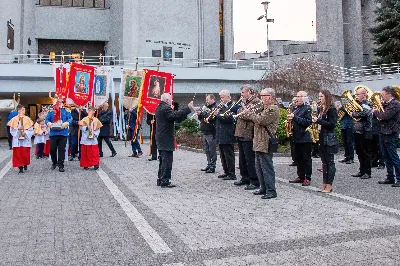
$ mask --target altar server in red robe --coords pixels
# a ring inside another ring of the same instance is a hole
[[[102,123],[94,116],[96,110],[95,107],[88,107],[88,116],[79,121],[80,128],[82,133],[81,142],[81,150],[80,167],[84,167],[84,169],[88,169],[93,166],[96,171],[99,168],[100,160],[98,145],[98,141],[97,138],[100,132],[100,128],[102,127]]]
[[[17,106],[18,115],[10,120],[7,125],[10,126],[10,132],[13,138],[12,141],[12,150],[13,148],[12,157],[12,165],[19,168],[19,173],[23,173],[24,170],[27,170],[27,166],[30,164],[30,160],[31,140],[33,133],[33,127],[34,123],[29,117],[25,116],[25,108],[22,104]]]

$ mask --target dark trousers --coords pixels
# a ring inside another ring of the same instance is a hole
[[[259,186],[259,182],[256,171],[255,164],[255,153],[253,150],[253,142],[251,141],[240,141],[239,139],[238,143],[239,151],[239,165],[241,177],[242,182],[247,182],[257,186]]]
[[[292,161],[296,163],[295,159],[296,160],[295,156],[296,158],[295,153],[295,146],[293,140],[292,136],[291,138],[290,136],[290,141],[291,155]]]
[[[133,130],[129,129],[131,130],[128,130],[128,134],[127,138],[130,143],[131,143],[131,147],[133,155],[136,155],[137,153],[141,153],[141,147],[139,141],[139,135],[133,136]],[[135,139],[135,140],[132,139],[136,138]]]
[[[232,177],[236,176],[235,173],[235,162],[234,145],[232,144],[219,144],[220,157],[223,169],[225,174]]]
[[[359,171],[362,174],[366,174],[371,175],[371,168],[370,153],[369,148],[371,141],[371,139],[367,139],[364,134],[360,134],[356,133],[354,134],[355,148],[358,158],[360,164]]]
[[[80,158],[81,152],[78,145],[78,136],[76,135],[77,136],[70,135],[70,139],[69,137],[71,148],[71,157],[74,158],[78,155],[78,158]],[[81,139],[81,134],[80,137]]]
[[[324,145],[322,140],[320,147],[319,146],[320,155],[322,163],[323,175],[323,183],[332,185],[335,175],[336,171],[334,159],[334,154],[332,153],[328,153],[328,146]]]
[[[346,160],[354,160],[354,139],[353,128],[348,128],[346,129],[341,129],[341,133],[343,144],[345,150],[345,154],[344,155]]]
[[[319,141],[317,142],[312,144],[312,156],[316,156],[319,155]]]
[[[370,151],[371,157],[371,164],[372,166],[376,166],[383,165],[383,161],[381,147],[380,137],[377,133],[376,135],[372,135],[372,141],[369,142]]]
[[[98,142],[99,152],[100,156],[103,156],[102,146],[103,140],[104,139],[107,145],[113,154],[114,153],[116,152],[109,138],[109,136],[99,136],[98,138]]]
[[[312,147],[312,143],[299,143],[295,142],[295,161],[297,164],[297,174],[299,178],[303,180],[308,179],[306,180],[311,180],[312,170],[312,160],[311,155]]]
[[[151,142],[151,155],[153,160],[157,160],[157,145],[155,137],[155,132],[153,132]]]
[[[276,194],[275,178],[275,174],[273,162],[273,155],[272,153],[268,153],[256,152],[255,158],[255,162],[256,170],[260,184],[260,191],[261,191],[267,194]]]
[[[9,148],[12,149],[12,140],[13,138],[10,132],[10,126],[5,127],[7,128],[7,132],[8,140]]]
[[[38,143],[37,146],[37,157],[39,158],[43,158],[43,154],[45,143]]]
[[[397,147],[398,135],[393,135],[392,137],[388,136],[381,136],[381,141],[382,153],[384,160],[386,164],[387,172],[387,178],[393,181],[396,175],[397,182],[400,182],[400,160],[399,156],[397,152]]]
[[[216,140],[214,135],[210,134],[206,135],[203,135],[203,149],[206,155],[207,159],[207,166],[210,168],[215,169],[216,165],[217,156],[216,147]]]
[[[173,159],[173,152],[171,151],[164,151],[160,150],[159,153],[159,160],[158,181],[160,185],[168,185],[170,182],[172,169]]]
[[[65,153],[66,146],[67,142],[67,137],[65,136],[51,136],[50,139],[50,152],[51,158],[53,165],[58,164],[59,167],[64,167]],[[57,155],[57,151],[58,149],[58,153]]]

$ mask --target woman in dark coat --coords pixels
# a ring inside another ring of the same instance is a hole
[[[321,192],[326,193],[332,192],[332,185],[335,175],[336,171],[334,159],[334,154],[337,153],[338,147],[338,143],[335,131],[336,126],[338,118],[338,114],[333,102],[333,98],[331,93],[327,90],[322,90],[319,94],[319,100],[321,104],[322,108],[320,110],[319,116],[312,118],[313,122],[319,124],[321,127],[319,135],[320,145],[320,156],[322,161],[323,167],[323,186]]]

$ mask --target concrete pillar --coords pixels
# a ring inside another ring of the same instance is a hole
[[[224,7],[224,25],[225,55],[225,60],[231,60],[233,59],[234,51],[234,42],[233,21],[233,0],[225,0],[223,1]]]

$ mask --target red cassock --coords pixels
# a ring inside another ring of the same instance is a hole
[[[46,142],[44,146],[43,155],[44,156],[49,156],[50,152],[50,140],[46,140]]]
[[[83,145],[82,143],[81,148],[80,168],[81,167],[87,167],[98,166],[100,162],[100,159],[98,145]]]
[[[12,162],[13,167],[20,167],[31,164],[30,163],[30,152],[31,148],[29,147],[13,147],[13,151]]]

